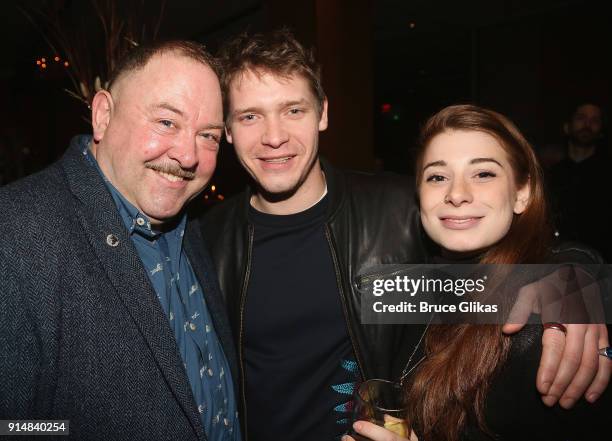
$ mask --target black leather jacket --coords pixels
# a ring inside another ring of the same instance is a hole
[[[362,325],[360,318],[360,296],[358,290],[358,276],[374,265],[398,263],[421,263],[426,261],[413,179],[394,175],[377,175],[337,170],[322,159],[321,163],[325,173],[330,201],[325,230],[336,272],[338,287],[350,337],[363,378],[398,378],[422,331],[421,326],[375,325]],[[248,418],[245,414],[243,324],[245,299],[249,282],[254,229],[247,216],[251,193],[245,192],[213,208],[202,220],[202,229],[216,266],[221,287],[228,307],[230,319],[239,352],[241,395],[244,422]]]

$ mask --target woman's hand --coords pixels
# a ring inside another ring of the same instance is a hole
[[[353,429],[359,434],[373,441],[418,441],[417,437],[412,430],[409,438],[402,437],[389,430],[366,421],[358,421],[353,424]],[[353,437],[346,435],[342,437],[342,441],[355,441]]]

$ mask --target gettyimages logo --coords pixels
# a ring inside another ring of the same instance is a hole
[[[471,323],[477,324],[538,323],[542,320],[563,323],[604,323],[612,321],[612,272],[609,265],[524,265],[438,264],[434,265],[382,265],[371,269],[358,276],[355,283],[361,294],[361,316],[363,323],[413,324],[440,323],[450,324]]]
[[[482,278],[474,279],[453,279],[449,278],[443,279],[430,279],[423,275],[417,279],[411,278],[406,275],[402,276],[397,275],[394,279],[374,279],[373,284],[373,296],[381,296],[388,292],[403,292],[413,297],[420,293],[432,293],[436,292],[449,294],[453,294],[460,297],[467,293],[484,292],[487,278],[486,274]]]

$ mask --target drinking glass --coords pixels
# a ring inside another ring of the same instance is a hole
[[[353,421],[364,420],[385,428],[403,437],[408,437],[408,431],[405,417],[406,411],[405,394],[401,385],[396,382],[380,379],[370,379],[360,384],[356,389],[354,393],[354,400]],[[367,439],[362,436],[354,433],[350,435],[358,441]]]

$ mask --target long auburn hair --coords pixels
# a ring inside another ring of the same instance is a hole
[[[501,325],[482,325],[462,324],[458,325],[431,325],[427,331],[425,339],[425,351],[426,357],[416,370],[407,390],[409,420],[422,441],[437,440],[456,441],[467,422],[476,422],[483,431],[488,432],[484,417],[485,401],[491,380],[506,360],[510,349],[510,339],[501,332]],[[422,128],[416,164],[417,188],[420,184],[423,176],[423,159],[426,148],[436,135],[450,131],[477,131],[486,133],[496,138],[506,153],[512,168],[517,189],[527,184],[530,189],[530,199],[524,211],[519,215],[515,214],[508,232],[502,239],[485,252],[478,262],[489,264],[537,263],[546,257],[552,235],[544,192],[543,175],[535,154],[530,144],[511,121],[499,113],[473,105],[453,105],[443,109],[431,117]]]

